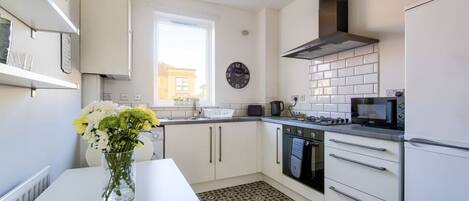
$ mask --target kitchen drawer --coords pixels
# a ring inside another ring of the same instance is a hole
[[[400,200],[401,190],[400,186],[401,178],[400,164],[393,162],[362,155],[333,148],[326,147],[325,154],[325,176],[330,179],[375,196],[388,201],[396,201]]]
[[[382,159],[396,162],[400,162],[401,158],[401,150],[402,150],[400,142],[396,142],[376,139],[349,135],[330,132],[326,132],[325,141],[326,146],[340,149],[361,154]]]
[[[325,201],[383,201],[383,200],[367,194],[339,183],[328,179],[326,179],[325,182]]]

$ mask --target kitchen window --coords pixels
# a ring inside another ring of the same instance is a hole
[[[193,98],[199,100],[201,106],[211,106],[214,102],[213,77],[213,24],[211,21],[167,14],[157,13],[155,23],[155,39],[156,76],[155,89],[156,106],[187,106],[192,105]]]

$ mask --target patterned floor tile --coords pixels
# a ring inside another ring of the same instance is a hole
[[[201,193],[198,194],[199,199],[202,201],[294,201],[287,196],[263,181],[256,182],[237,186],[220,189]]]

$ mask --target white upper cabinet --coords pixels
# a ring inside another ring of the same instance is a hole
[[[110,78],[117,79],[130,79],[132,62],[131,57],[132,40],[131,21],[131,4],[130,0],[81,0],[81,72],[84,73],[105,75]]]
[[[74,24],[70,18],[70,0],[0,0],[0,6],[16,17],[24,23],[33,29],[41,31],[49,31],[67,33],[78,33],[78,28]]]

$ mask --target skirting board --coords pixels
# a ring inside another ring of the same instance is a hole
[[[225,179],[209,182],[200,183],[191,185],[193,189],[196,193],[204,192],[219,189],[229,187],[250,183],[258,181],[264,181],[278,190],[296,201],[324,201],[324,198],[320,199],[316,199],[314,200],[308,199],[300,194],[270,178],[261,173],[254,174],[243,176]]]

